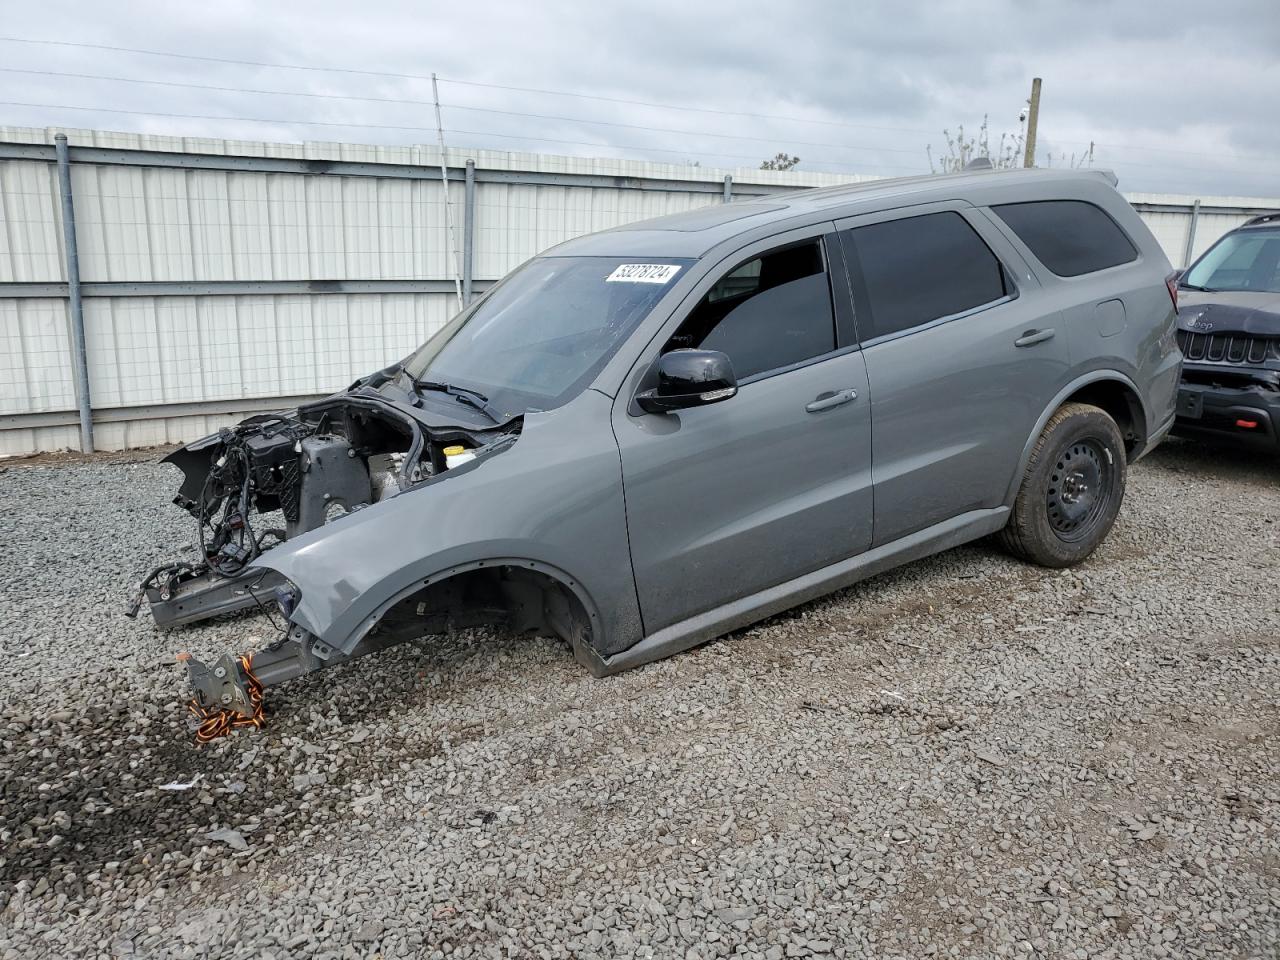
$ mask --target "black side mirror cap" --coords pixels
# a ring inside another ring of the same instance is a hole
[[[678,349],[663,354],[656,363],[658,386],[636,394],[636,403],[647,413],[662,413],[724,401],[736,395],[738,385],[729,357],[721,351],[688,349]]]

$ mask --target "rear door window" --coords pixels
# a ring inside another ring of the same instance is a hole
[[[665,350],[694,347],[727,353],[740,380],[817,357],[837,349],[831,294],[822,244],[816,240],[776,250],[742,264],[725,274],[700,301],[666,345]]]
[[[859,337],[864,342],[893,334],[1002,300],[1010,293],[1007,278],[999,260],[959,212],[947,211],[938,213],[883,222],[845,230],[840,235],[852,284]]]
[[[1055,200],[998,205],[991,208],[1014,232],[1039,260],[1057,276],[1074,277],[1134,261],[1138,255],[1137,248],[1118,224],[1101,208],[1091,203],[1075,200]]]

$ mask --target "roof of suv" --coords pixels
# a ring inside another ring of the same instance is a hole
[[[1108,171],[1029,168],[994,172],[989,170],[876,180],[769,195],[749,200],[706,206],[685,212],[627,224],[570,240],[555,247],[547,254],[559,256],[631,256],[700,257],[718,243],[750,230],[815,214],[840,217],[909,205],[957,199],[980,204],[994,201],[1015,202],[1028,199],[1056,199],[1065,195],[1059,188],[1070,185],[1087,189],[1115,185],[1115,176]],[[1009,187],[1023,188],[1010,195]]]
[[[1254,217],[1237,227],[1236,230],[1243,230],[1259,228],[1271,228],[1280,227],[1280,211],[1266,214]]]

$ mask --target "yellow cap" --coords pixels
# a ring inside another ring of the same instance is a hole
[[[465,452],[466,448],[461,445],[452,445],[443,448],[443,454],[446,456],[456,456]]]

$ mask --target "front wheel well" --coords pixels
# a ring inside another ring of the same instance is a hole
[[[1117,380],[1101,380],[1085,385],[1063,400],[1063,404],[1076,403],[1090,404],[1104,410],[1116,423],[1124,440],[1126,452],[1130,460],[1146,441],[1146,423],[1142,405],[1138,396],[1129,386]]]
[[[496,626],[518,633],[556,636],[570,644],[576,659],[595,674],[601,666],[594,642],[598,617],[580,594],[577,582],[533,561],[499,560],[476,562],[425,580],[420,587],[404,594],[378,617],[371,633],[393,633],[409,638],[480,626]]]

